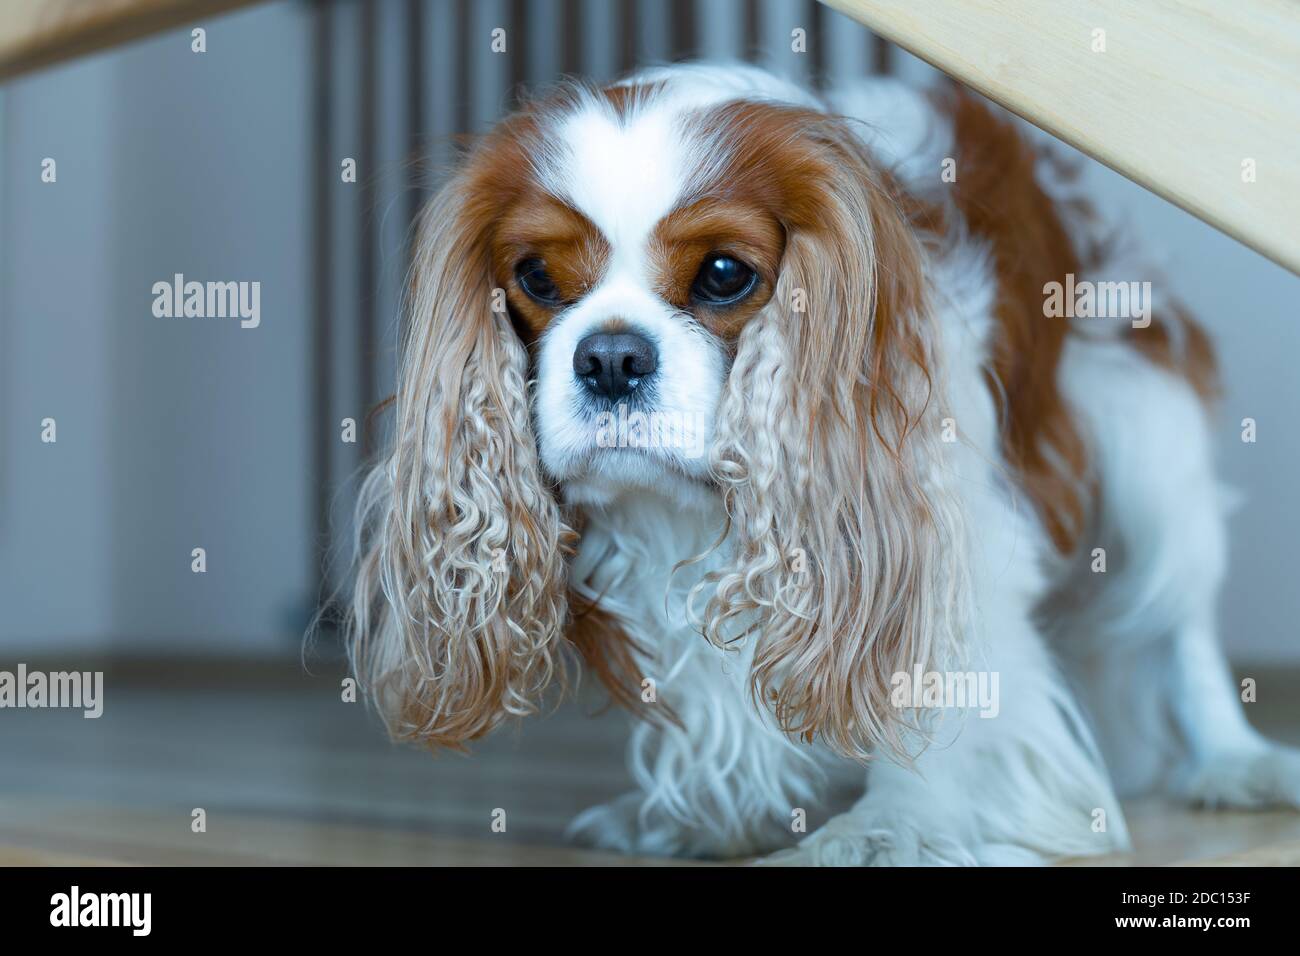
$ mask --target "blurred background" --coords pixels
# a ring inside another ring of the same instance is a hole
[[[465,139],[499,119],[524,92],[570,73],[600,81],[647,63],[697,56],[751,59],[819,85],[878,71],[929,83],[931,68],[813,0],[279,0],[193,24],[206,30],[206,53],[192,53],[190,26],[39,71],[0,85],[0,668],[18,662],[135,660],[136,710],[108,709],[93,734],[78,718],[59,731],[24,716],[44,742],[0,754],[26,760],[33,774],[8,779],[6,793],[88,787],[110,803],[137,804],[160,791],[158,766],[170,766],[171,801],[184,808],[217,791],[234,808],[312,807],[347,820],[379,804],[396,820],[440,826],[500,801],[482,775],[435,810],[415,798],[436,779],[422,754],[385,752],[375,726],[329,730],[339,671],[303,705],[253,694],[237,709],[158,696],[177,673],[165,661],[205,660],[208,685],[257,672],[247,661],[291,661],[297,669],[305,628],[340,574],[336,556],[349,540],[355,473],[382,437],[366,416],[393,388],[400,299],[411,219]],[[1300,665],[1300,599],[1291,541],[1300,522],[1300,439],[1297,435],[1300,279],[1096,163],[1078,156],[1100,205],[1157,255],[1172,286],[1212,332],[1227,378],[1217,435],[1223,475],[1246,496],[1232,523],[1232,563],[1220,613],[1226,644],[1239,666]],[[235,319],[155,319],[152,286],[179,273],[196,280],[261,282],[261,326],[243,330]],[[593,792],[552,800],[534,792],[532,839],[553,840],[566,814],[623,788],[616,732],[598,730],[587,745],[568,737],[566,753],[612,759],[608,775],[584,778]],[[222,740],[261,741],[261,756],[214,761],[208,748]],[[104,767],[136,764],[133,774],[77,778],[69,756]],[[308,746],[353,754],[333,767],[292,755]],[[390,781],[387,803],[372,790],[396,759],[415,776]],[[560,769],[540,762],[526,776],[542,790]],[[1240,441],[1244,417],[1258,421],[1258,442]],[[206,573],[192,573],[192,549],[206,549]],[[44,159],[57,160],[57,183],[41,182]],[[40,440],[45,418],[57,421],[57,443]],[[173,721],[188,744],[156,738]],[[358,441],[342,441],[342,420],[356,420]],[[492,30],[505,29],[506,52],[492,52]],[[339,175],[347,159],[356,160],[356,183]],[[792,51],[792,32],[802,30],[807,52]],[[327,790],[355,788],[333,804]],[[333,656],[328,628],[319,655]]]

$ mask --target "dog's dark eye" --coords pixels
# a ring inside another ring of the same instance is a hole
[[[739,301],[752,291],[757,282],[757,275],[754,270],[744,263],[730,256],[714,252],[706,257],[696,277],[691,291],[696,300],[712,305],[729,305]]]
[[[559,291],[553,280],[548,274],[541,259],[532,258],[521,261],[516,267],[515,273],[517,281],[526,294],[543,305],[552,306],[560,304],[561,299]]]

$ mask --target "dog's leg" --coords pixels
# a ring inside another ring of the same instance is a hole
[[[1169,706],[1177,733],[1180,754],[1164,784],[1167,792],[1196,804],[1212,807],[1261,808],[1282,805],[1300,809],[1300,751],[1268,741],[1250,726],[1244,715],[1243,705],[1213,631],[1211,608],[1194,611],[1173,636],[1169,665]]]
[[[768,862],[793,865],[946,865],[1039,863],[1055,857],[1101,854],[1127,849],[1128,841],[1123,817],[1097,752],[1039,637],[1026,616],[984,604],[984,617],[989,636],[988,675],[998,675],[998,692],[988,706],[945,711],[933,743],[909,767],[881,756],[869,769],[866,795],[848,812],[836,817],[792,850],[776,854]]]
[[[1091,540],[1052,603],[1054,642],[1094,722],[1102,748],[1122,794],[1163,791],[1198,804],[1235,807],[1300,806],[1300,752],[1268,742],[1250,726],[1215,633],[1215,598],[1226,564],[1225,495],[1215,476],[1207,417],[1187,383],[1145,363],[1133,350],[1116,345],[1078,346],[1065,368],[1071,397],[1090,422],[1101,503]]]

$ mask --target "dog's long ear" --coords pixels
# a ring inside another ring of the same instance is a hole
[[[964,601],[962,532],[959,512],[946,489],[941,431],[942,375],[936,330],[927,309],[921,251],[909,224],[893,202],[889,185],[850,130],[838,120],[811,115],[779,118],[780,140],[755,146],[781,158],[798,194],[782,200],[791,214],[779,281],[772,299],[740,335],[711,453],[730,516],[735,565],[719,575],[703,616],[706,636],[721,643],[745,634],[757,641],[751,673],[753,690],[787,732],[809,739],[818,736],[840,753],[861,760],[882,746],[905,753],[906,714],[890,705],[891,679],[898,672],[941,667],[960,643],[957,628]]]
[[[506,314],[493,312],[493,285],[487,236],[495,203],[467,171],[447,185],[426,209],[417,236],[408,321],[396,398],[394,448],[366,478],[358,507],[358,567],[349,622],[350,650],[356,674],[397,738],[455,747],[489,732],[508,716],[534,712],[543,689],[564,666],[560,648],[566,611],[564,561],[571,534],[541,474],[528,403],[528,357]]]

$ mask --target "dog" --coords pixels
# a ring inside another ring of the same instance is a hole
[[[823,864],[1018,864],[1124,851],[1130,844],[1117,794],[1159,791],[1196,804],[1256,807],[1300,802],[1300,759],[1250,727],[1215,635],[1215,594],[1224,573],[1227,494],[1214,475],[1210,422],[1218,387],[1211,340],[1171,295],[1137,307],[1129,284],[1146,273],[1078,193],[1065,165],[1031,141],[1010,117],[955,86],[921,90],[873,77],[821,97],[750,65],[681,64],[647,70],[601,90],[573,83],[530,103],[481,138],[418,222],[391,447],[364,480],[358,505],[358,562],[346,629],[354,671],[396,738],[454,749],[538,708],[577,671],[593,674],[634,717],[628,753],[637,790],[573,821],[578,841],[631,853]],[[861,800],[810,834],[791,823],[817,801],[829,760],[858,761],[867,779]]]

